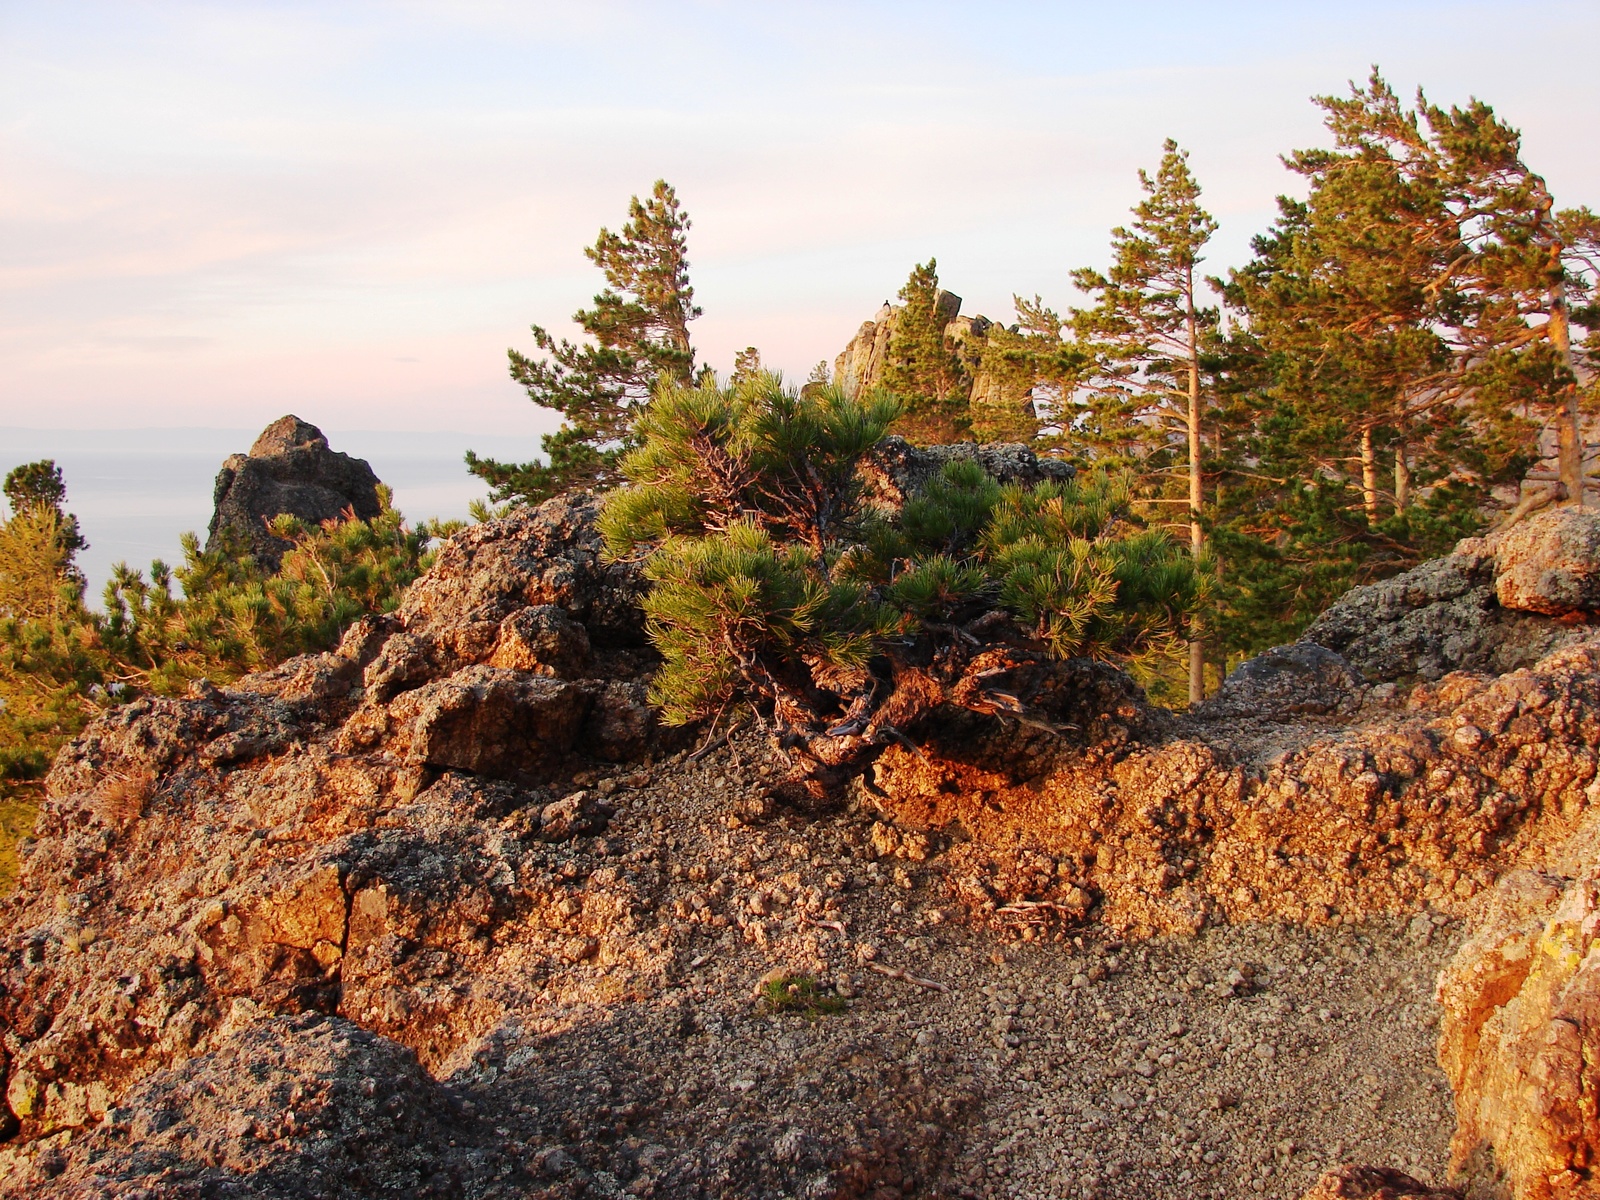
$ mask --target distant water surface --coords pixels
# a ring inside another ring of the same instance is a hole
[[[228,454],[246,452],[259,431],[217,429],[53,430],[0,427],[0,475],[21,463],[52,457],[64,472],[69,510],[77,515],[90,547],[79,558],[89,582],[89,600],[97,606],[114,564],[121,561],[144,569],[157,557],[171,564],[180,560],[179,535],[194,530],[203,539],[210,520],[216,474]],[[487,498],[487,485],[467,473],[462,459],[469,447],[492,457],[525,461],[538,455],[538,436],[513,437],[445,432],[325,431],[332,449],[366,459],[379,477],[393,489],[396,506],[412,521],[430,517],[465,518],[472,499]]]

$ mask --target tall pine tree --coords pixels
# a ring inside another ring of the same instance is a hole
[[[1076,286],[1098,299],[1094,307],[1073,312],[1079,340],[1090,345],[1099,367],[1084,383],[1103,408],[1109,396],[1127,419],[1126,434],[1135,443],[1148,437],[1159,452],[1174,431],[1182,436],[1191,553],[1198,559],[1205,549],[1202,426],[1204,411],[1201,348],[1206,332],[1217,324],[1217,311],[1200,303],[1202,251],[1218,225],[1199,204],[1200,188],[1189,169],[1186,153],[1168,138],[1156,176],[1139,171],[1145,199],[1133,209],[1133,224],[1112,230],[1113,264],[1108,275],[1088,268],[1072,272]],[[1204,649],[1198,634],[1190,638],[1189,690],[1191,703],[1204,699]]]
[[[560,412],[565,419],[559,431],[543,438],[546,463],[503,463],[467,452],[468,470],[493,485],[493,500],[534,503],[576,486],[607,487],[619,481],[616,464],[634,444],[631,428],[636,413],[660,378],[687,384],[693,374],[695,357],[687,324],[700,315],[689,280],[686,237],[691,224],[670,184],[658,179],[648,200],[631,199],[628,221],[617,234],[604,228],[585,254],[603,273],[608,287],[594,298],[594,307],[574,313],[573,319],[593,341],[587,344],[555,339],[540,325],[531,326],[539,356],[509,350],[510,372],[536,405]]]
[[[963,440],[971,431],[967,406],[972,381],[958,352],[946,333],[960,302],[940,287],[935,258],[926,263],[915,266],[899,295],[905,306],[896,313],[881,385],[899,398],[903,410],[893,429],[920,443],[947,443]]]
[[[1460,247],[1449,268],[1449,281],[1462,298],[1454,330],[1467,384],[1476,394],[1480,407],[1520,408],[1545,428],[1554,427],[1558,438],[1558,474],[1566,502],[1582,506],[1586,488],[1582,415],[1586,382],[1593,402],[1595,368],[1600,362],[1600,309],[1591,303],[1600,271],[1600,218],[1587,208],[1557,210],[1545,180],[1522,161],[1520,133],[1498,118],[1490,106],[1475,99],[1465,108],[1432,106],[1419,91],[1417,105],[1429,130],[1430,169],[1445,191],[1460,237]]]

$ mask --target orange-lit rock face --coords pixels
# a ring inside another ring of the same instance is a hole
[[[1145,741],[1108,739],[1083,750],[1059,746],[1049,756],[1012,755],[1002,768],[991,746],[980,756],[952,737],[934,742],[923,755],[896,747],[875,768],[879,803],[895,823],[917,830],[955,833],[952,878],[974,909],[991,911],[1015,900],[1047,900],[1076,886],[1096,896],[1102,919],[1134,935],[1191,931],[1206,922],[1276,919],[1308,922],[1463,903],[1503,870],[1532,862],[1571,834],[1588,803],[1600,740],[1600,650],[1579,647],[1497,680],[1461,674],[1415,689],[1405,711],[1368,705],[1351,720],[1310,720],[1275,726],[1269,739],[1253,735],[1248,721],[1191,722]]]
[[[1441,975],[1437,994],[1444,1010],[1439,1059],[1456,1093],[1458,1128],[1451,1148],[1456,1166],[1484,1186],[1503,1185],[1519,1200],[1540,1200],[1593,1195],[1596,1158],[1600,1150],[1600,1092],[1592,1067],[1600,1055],[1600,883],[1592,868],[1574,881],[1524,870],[1507,875],[1489,898],[1478,931]]]

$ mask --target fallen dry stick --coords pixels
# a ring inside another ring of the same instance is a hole
[[[997,908],[996,913],[1015,913],[1019,914],[1032,911],[1047,910],[1070,914],[1076,911],[1067,906],[1051,901],[1020,901]]]
[[[902,970],[891,968],[875,963],[866,963],[867,969],[890,978],[899,979],[919,987],[945,994],[949,992],[948,986],[939,982],[914,976]]]

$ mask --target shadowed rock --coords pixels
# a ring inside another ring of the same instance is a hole
[[[363,519],[373,519],[381,510],[377,492],[379,480],[367,462],[330,449],[327,439],[318,428],[290,414],[270,424],[256,440],[248,455],[231,455],[216,476],[213,513],[205,548],[215,548],[228,531],[240,537],[263,569],[276,570],[292,544],[272,535],[267,527],[275,517],[288,513],[312,525],[336,519],[348,509]]]

